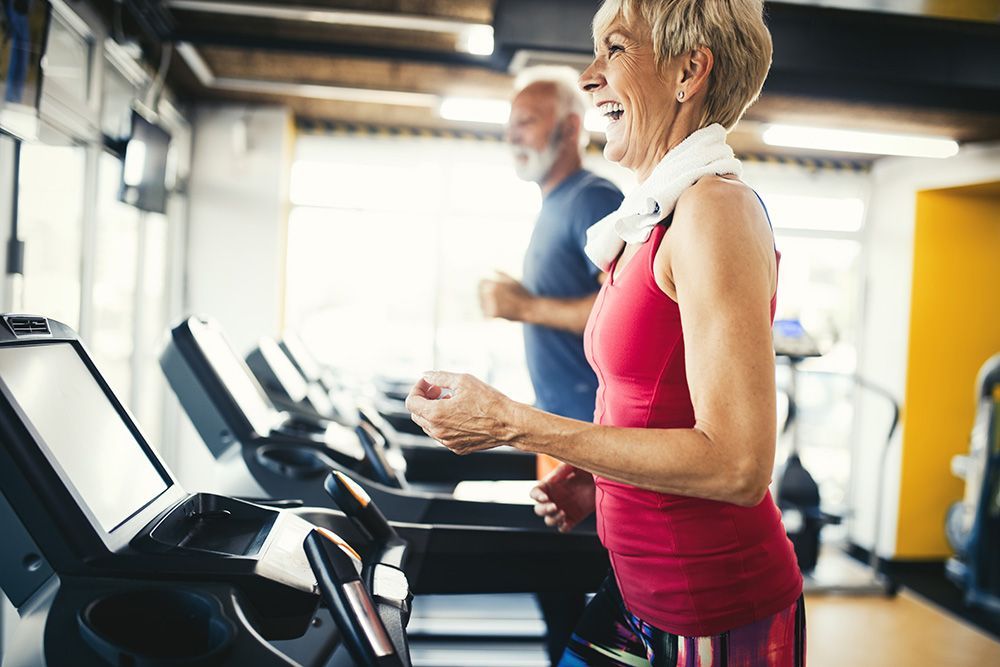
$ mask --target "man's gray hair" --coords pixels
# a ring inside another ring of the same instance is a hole
[[[514,87],[514,96],[529,86],[538,83],[545,83],[553,85],[556,92],[557,102],[557,115],[560,121],[572,114],[577,115],[580,119],[580,141],[581,147],[585,147],[589,142],[589,131],[583,126],[589,104],[587,98],[578,86],[579,73],[569,66],[553,65],[539,65],[522,70],[516,77]]]

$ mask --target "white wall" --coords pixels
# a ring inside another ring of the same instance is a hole
[[[946,159],[884,158],[875,163],[871,177],[871,193],[866,224],[866,282],[867,286],[858,369],[862,376],[885,387],[902,402],[905,392],[916,203],[916,194],[919,190],[951,187],[1000,180],[1000,144],[966,146],[954,157]],[[861,400],[855,457],[852,468],[856,514],[848,533],[854,543],[869,549],[873,543],[878,455],[888,425],[884,405],[879,399],[869,396]],[[899,500],[902,433],[899,429],[890,447],[883,499],[882,528],[877,550],[880,556],[890,558],[894,555]]]
[[[287,188],[293,137],[291,113],[286,108],[237,105],[207,105],[196,107],[192,118],[193,142],[186,241],[187,254],[184,313],[209,316],[219,321],[237,352],[243,356],[262,335],[279,336],[282,326],[282,301],[288,200]],[[188,490],[211,490],[213,461],[183,411],[177,410],[176,424],[177,464],[174,471]]]
[[[194,132],[189,214],[187,293],[189,313],[213,316],[221,323],[238,352],[245,353],[261,335],[278,335],[281,328],[281,304],[284,269],[288,171],[293,137],[290,111],[276,107],[248,107],[242,106],[203,106],[196,109],[193,124]]]

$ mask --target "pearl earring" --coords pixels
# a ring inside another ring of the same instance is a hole
[[[677,92],[677,97],[678,101],[683,101],[685,96],[685,92],[682,90]]]

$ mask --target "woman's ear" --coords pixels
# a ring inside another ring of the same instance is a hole
[[[685,96],[688,100],[696,93],[705,88],[710,73],[714,66],[714,56],[710,48],[706,46],[699,46],[683,56],[679,85],[684,91]]]

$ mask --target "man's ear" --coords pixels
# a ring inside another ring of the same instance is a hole
[[[583,130],[581,116],[575,113],[571,113],[565,118],[561,124],[560,133],[560,141],[570,141],[575,147],[578,143],[580,134]]]

